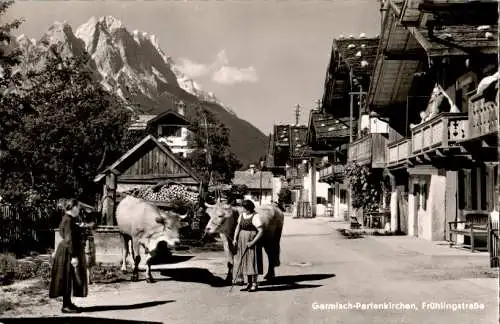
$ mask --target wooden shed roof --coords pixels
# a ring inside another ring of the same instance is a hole
[[[158,141],[155,137],[151,135],[147,135],[137,144],[123,155],[111,165],[99,174],[94,178],[94,182],[100,182],[107,174],[111,172],[120,175],[124,171],[121,165],[130,165],[130,160],[139,159],[137,152],[146,145],[153,145],[159,148],[171,160],[190,177],[195,181],[199,183],[198,177],[187,167],[183,164],[169,148]]]

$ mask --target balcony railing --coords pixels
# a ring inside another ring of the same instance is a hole
[[[375,168],[384,168],[386,163],[386,154],[387,140],[384,134],[371,134],[366,137],[357,140],[349,144],[348,155],[348,162],[355,162],[360,165],[367,164],[371,164]]]
[[[388,165],[390,166],[398,164],[403,162],[407,160],[409,156],[411,150],[410,145],[411,144],[410,139],[404,138],[397,141],[393,142],[388,145]]]
[[[466,114],[458,113],[441,113],[435,117],[418,125],[411,130],[411,153],[415,155],[428,152],[438,148],[446,148],[455,146],[456,142],[469,138],[469,126],[467,116]]]
[[[498,126],[497,126],[499,110],[497,105],[495,101],[486,100],[484,97],[478,99],[473,97],[469,101],[469,134],[471,139],[478,138],[494,133],[498,131]]]
[[[320,180],[324,180],[330,177],[341,176],[345,171],[346,166],[342,164],[335,164],[319,170],[319,178]]]
[[[348,162],[355,162],[359,164],[365,164],[371,162],[372,152],[372,140],[371,136],[367,136],[357,140],[349,144],[348,155]]]
[[[293,188],[302,188],[304,183],[304,179],[302,178],[294,178],[290,179],[290,186]]]

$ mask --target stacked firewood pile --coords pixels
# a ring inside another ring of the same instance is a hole
[[[134,189],[125,193],[145,200],[165,203],[169,203],[186,207],[186,208],[197,204],[198,200],[198,192],[195,191],[183,185],[175,183],[160,183],[160,184],[148,187]]]

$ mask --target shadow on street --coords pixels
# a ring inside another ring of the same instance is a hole
[[[80,307],[80,311],[83,312],[97,312],[101,311],[122,310],[128,310],[145,308],[152,307],[169,303],[174,302],[174,300],[167,300],[163,301],[156,301],[140,303],[127,305],[102,305],[86,307]]]
[[[335,277],[335,274],[300,274],[298,275],[291,275],[279,276],[275,277],[272,281],[265,281],[260,284],[261,286],[270,285],[284,285],[288,284],[289,285],[294,284],[299,282],[310,281],[315,281],[327,279]]]
[[[90,317],[80,316],[58,316],[56,317],[36,317],[14,318],[0,318],[0,323],[6,324],[15,323],[24,323],[28,324],[35,323],[65,324],[79,323],[100,324],[109,324],[113,323],[120,324],[163,324],[163,322],[143,321],[127,320],[107,318]]]
[[[188,261],[194,257],[194,255],[180,255],[176,254],[172,255],[165,255],[161,254],[154,257],[152,257],[150,261],[152,266],[153,265],[172,264],[180,263]]]
[[[211,273],[208,269],[191,267],[193,268],[189,268],[169,269],[161,270],[160,273],[163,276],[170,277],[172,280],[184,282],[189,282],[200,283],[209,285],[213,287],[223,287],[228,286],[225,280]]]
[[[298,289],[317,288],[323,286],[321,285],[306,284],[290,283],[292,284],[281,285],[273,284],[275,285],[269,284],[267,285],[262,287],[262,285],[257,289],[260,291],[279,291],[294,290]]]

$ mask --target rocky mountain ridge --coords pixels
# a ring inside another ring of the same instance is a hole
[[[239,118],[230,108],[225,105],[212,93],[204,91],[197,82],[184,75],[173,59],[162,50],[156,36],[136,30],[130,33],[120,20],[110,16],[97,18],[93,17],[74,31],[68,23],[55,22],[39,40],[30,39],[23,35],[16,39],[29,64],[41,64],[49,47],[54,47],[64,57],[80,55],[86,51],[90,56],[90,66],[103,86],[108,90],[116,93],[130,104],[128,108],[140,113],[157,114],[169,109],[174,109],[181,99],[186,105],[188,113],[201,105],[216,115],[231,131],[231,145],[234,152],[243,164],[253,163],[266,152],[267,137],[259,130],[248,122]]]

